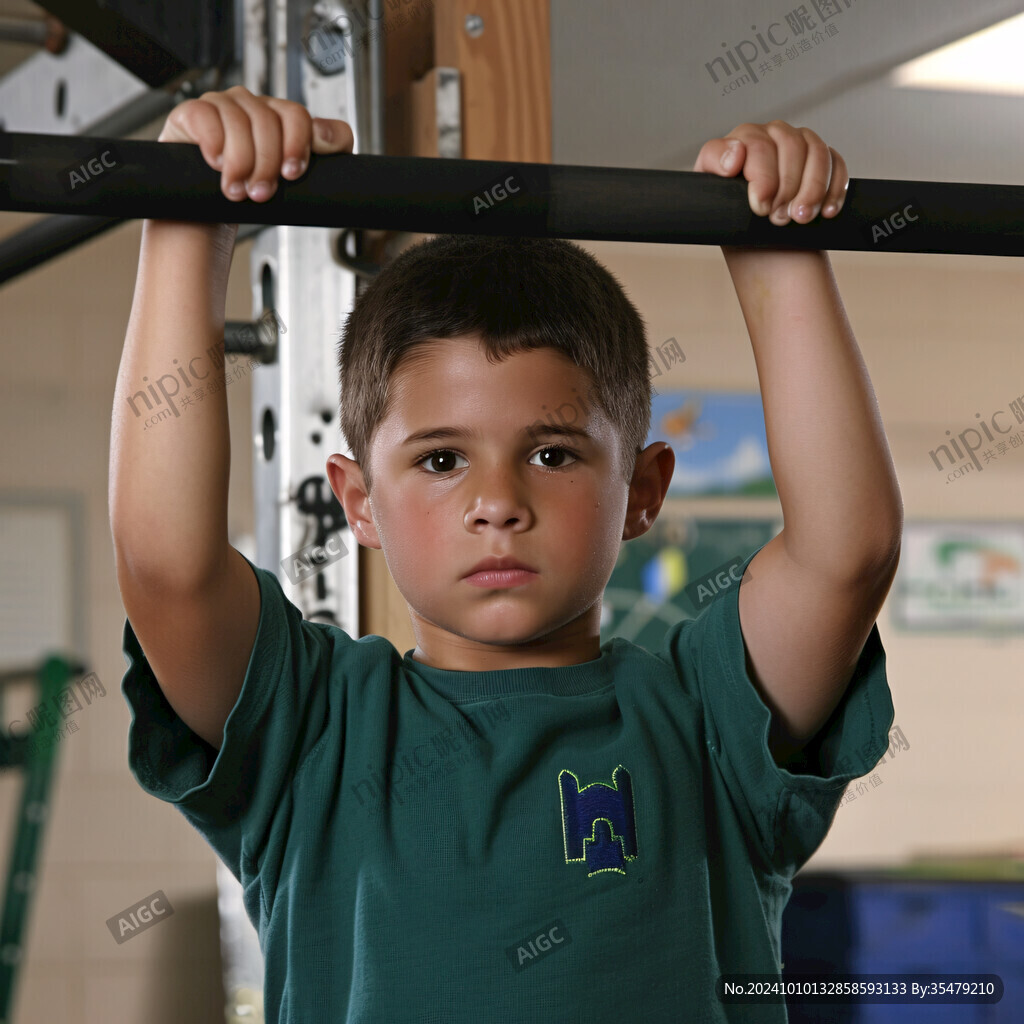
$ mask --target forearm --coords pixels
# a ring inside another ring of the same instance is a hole
[[[191,586],[206,581],[228,554],[227,517],[230,447],[224,379],[223,336],[226,287],[237,226],[146,220],[144,225],[133,304],[116,384],[112,416],[109,479],[109,513],[119,570],[174,586]],[[207,392],[201,400],[182,405],[197,388]]]
[[[772,472],[783,510],[785,547],[791,558],[802,566],[839,576],[860,574],[866,566],[882,565],[894,555],[902,532],[902,499],[871,381],[847,318],[826,252],[739,249],[722,247],[752,342],[761,391]]]

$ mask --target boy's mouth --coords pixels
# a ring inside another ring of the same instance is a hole
[[[479,561],[462,579],[475,586],[490,587],[506,587],[522,585],[537,577],[537,570],[512,557],[498,557],[492,556]]]

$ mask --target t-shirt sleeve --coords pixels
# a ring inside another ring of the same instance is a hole
[[[124,624],[123,649],[128,667],[121,687],[132,714],[127,746],[130,771],[145,791],[176,806],[212,846],[237,879],[256,874],[272,828],[289,812],[289,782],[328,725],[332,652],[337,639],[347,636],[335,627],[303,620],[300,610],[287,599],[275,575],[246,559],[259,581],[260,605],[258,629],[240,694],[227,719],[219,751],[193,732],[171,708],[127,618]]]
[[[777,765],[768,748],[771,713],[748,676],[738,606],[740,586],[733,586],[694,619],[675,624],[667,632],[662,653],[676,663],[684,686],[702,705],[707,748],[713,770],[719,774],[744,831],[768,870],[791,877],[811,856],[826,836],[848,782],[870,772],[888,747],[894,712],[885,669],[885,654],[876,623],[872,625],[851,680],[838,707],[798,757],[784,768]],[[756,550],[742,563],[741,576],[756,554]]]

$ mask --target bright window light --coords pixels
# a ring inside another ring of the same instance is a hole
[[[1024,15],[1018,15],[902,65],[892,72],[892,84],[901,87],[935,89],[1024,96],[1024,65],[1019,61],[1024,43]]]

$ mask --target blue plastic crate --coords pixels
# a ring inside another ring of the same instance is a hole
[[[933,883],[918,884],[871,884],[857,887],[857,896],[852,905],[854,912],[853,929],[855,941],[864,954],[876,959],[892,958],[893,970],[902,970],[900,963],[909,957],[918,962],[955,962],[976,956],[984,940],[984,914],[976,894],[966,885],[948,885],[941,887]]]
[[[1018,948],[1016,952],[1017,966],[993,971],[1000,975],[1004,988],[1004,994],[1000,1003],[988,1005],[982,1018],[985,1024],[1020,1024],[1024,1019],[1024,967],[1021,963],[1024,958],[1024,950]]]
[[[883,880],[873,877],[811,874],[794,878],[794,892],[783,918],[782,950],[785,973],[880,974],[999,974],[1006,991],[1000,1004],[923,1004],[873,1003],[832,1005],[792,1003],[790,1007],[791,1024],[975,1024],[1024,1024],[1024,885],[1005,883]]]

